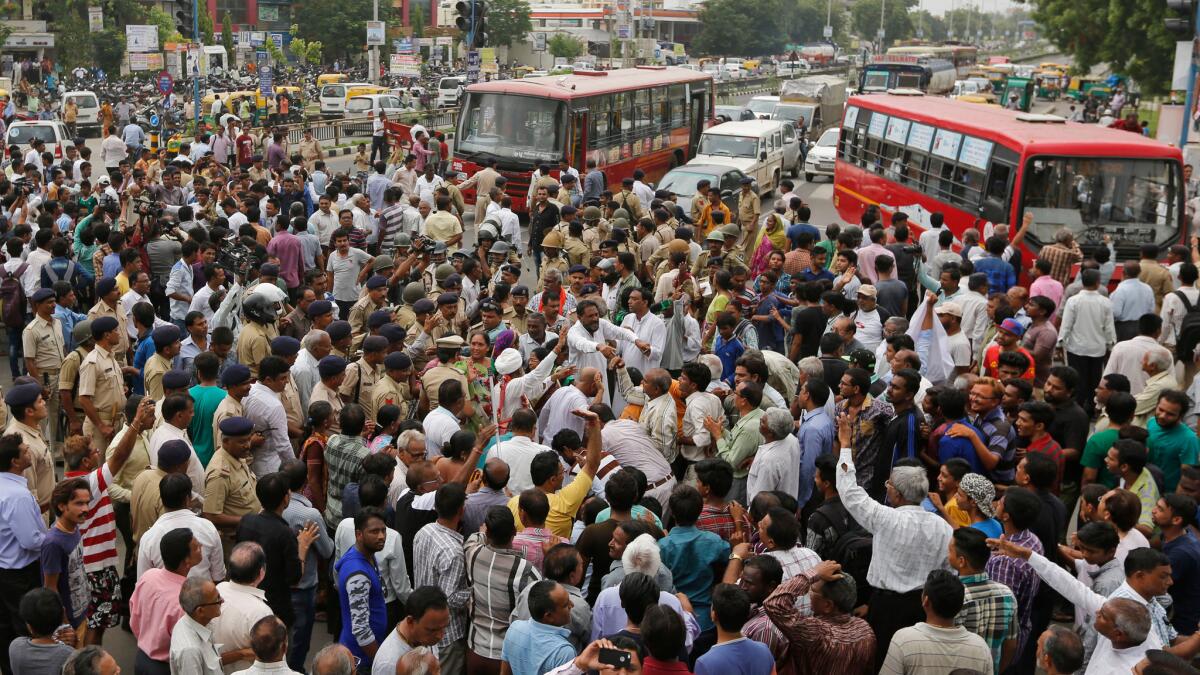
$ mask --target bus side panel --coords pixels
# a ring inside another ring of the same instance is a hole
[[[942,202],[864,169],[839,159],[835,169],[834,202],[839,215],[846,222],[856,224],[861,223],[861,216],[869,206],[878,206],[884,223],[889,225],[892,215],[899,210],[909,215],[909,226],[914,240],[929,227],[928,216],[934,212],[943,212],[946,224],[959,239],[965,229],[977,226],[979,220],[976,215]]]

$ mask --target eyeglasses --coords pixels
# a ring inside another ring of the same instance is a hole
[[[210,602],[202,603],[196,607],[215,606],[213,605],[219,606],[223,604],[225,599],[219,598],[218,600]]]
[[[993,400],[1001,398],[1000,396],[989,396],[974,392],[971,392],[969,395],[970,398],[984,399],[988,399]]]

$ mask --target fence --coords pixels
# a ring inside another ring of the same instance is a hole
[[[788,79],[796,79],[816,75],[850,75],[850,66],[838,66],[838,67],[795,73],[787,77],[769,76],[754,77],[723,81],[716,83],[716,95],[720,103],[740,96],[773,95],[778,93],[781,80]]]
[[[315,120],[311,122],[283,125],[275,128],[286,133],[288,141],[293,147],[301,141],[306,130],[312,130],[315,139],[324,144],[340,146],[359,141],[369,143],[372,132],[372,119],[366,116],[332,120]],[[440,109],[435,110],[404,113],[391,121],[406,125],[420,124],[428,129],[445,131],[455,129],[458,115],[458,109]]]

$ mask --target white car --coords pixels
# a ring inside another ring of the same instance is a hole
[[[47,120],[45,121],[17,121],[9,126],[6,137],[6,142],[8,146],[20,145],[23,150],[28,150],[33,139],[42,139],[46,145],[45,150],[53,154],[56,160],[63,158],[66,146],[74,143],[65,124],[57,120]]]
[[[437,107],[457,107],[466,83],[465,77],[442,77],[438,82]]]
[[[840,128],[830,128],[825,131],[807,153],[804,169],[805,182],[813,182],[814,177],[819,175],[833,178]]]

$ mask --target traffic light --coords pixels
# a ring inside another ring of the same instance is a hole
[[[1166,0],[1167,8],[1167,16],[1164,21],[1167,31],[1180,40],[1188,40],[1192,38],[1195,32],[1195,14],[1196,6],[1194,0]]]
[[[193,13],[193,5],[191,0],[182,0],[178,4],[179,8],[175,13],[175,22],[177,30],[184,39],[191,40],[195,38],[193,31],[194,20]]]
[[[457,16],[455,20],[456,27],[466,36],[471,32],[472,27],[471,2],[464,0],[459,0],[455,6]]]
[[[487,3],[483,0],[475,0],[474,5],[474,22],[471,47],[476,48],[482,48],[486,45],[487,39],[487,35],[486,31],[487,27],[486,17],[487,11]]]

